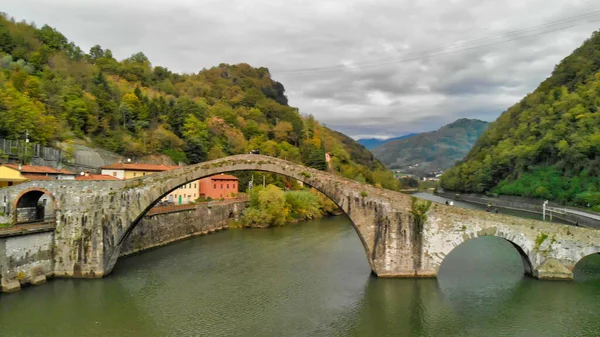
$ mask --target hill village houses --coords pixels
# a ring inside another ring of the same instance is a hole
[[[91,174],[85,171],[79,174],[63,169],[56,169],[51,167],[13,164],[0,164],[0,188],[6,187],[33,180],[124,180],[175,169],[180,166],[174,166],[151,164],[127,163],[116,163],[101,167],[101,174]],[[193,181],[179,187],[163,198],[162,202],[177,204],[186,204],[201,199],[230,199],[238,197],[238,178],[225,174],[221,174]]]

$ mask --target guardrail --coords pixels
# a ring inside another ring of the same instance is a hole
[[[7,155],[11,157],[20,157],[28,155],[31,155],[35,158],[41,158],[45,160],[52,161],[57,161],[57,162],[61,160],[61,150],[49,147],[42,146],[41,144],[33,143],[27,143],[22,140],[17,140],[1,139],[0,137],[0,151]]]

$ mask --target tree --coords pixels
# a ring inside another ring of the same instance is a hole
[[[36,37],[47,46],[52,49],[56,50],[60,50],[64,49],[67,45],[68,41],[62,34],[53,28],[47,25],[43,25],[40,29],[36,31]]]
[[[292,125],[289,122],[283,121],[278,123],[277,124],[273,129],[273,132],[275,140],[280,141],[289,141],[289,136],[293,129]]]
[[[98,59],[104,56],[104,51],[101,47],[100,45],[96,45],[92,47],[91,46],[88,57],[90,63],[94,64]]]
[[[8,28],[5,24],[5,18],[0,18],[0,51],[7,53],[11,53],[16,46],[15,42]]]
[[[289,207],[286,203],[285,193],[275,185],[269,185],[264,189],[257,187],[250,192],[250,207],[245,210],[242,219],[242,223],[248,227],[266,227],[279,226],[283,225],[288,221],[290,212]]]

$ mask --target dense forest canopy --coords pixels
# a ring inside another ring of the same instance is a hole
[[[110,50],[97,45],[86,53],[55,29],[47,25],[40,28],[25,22],[17,22],[3,13],[0,18],[0,137],[15,139],[22,137],[27,130],[32,140],[45,144],[77,140],[134,158],[157,154],[167,155],[176,162],[194,163],[257,149],[262,153],[326,170],[325,151],[333,155],[332,170],[346,177],[394,189],[398,188],[398,180],[365,149],[346,136],[323,127],[312,116],[302,117],[296,108],[288,106],[283,85],[271,79],[268,69],[252,67],[246,64],[230,65],[224,64],[192,74],[177,74],[162,66],[154,66],[141,51],[121,61],[116,60]]]
[[[466,158],[442,177],[442,186],[448,189],[467,192],[491,192],[549,199],[567,203],[596,206],[600,211],[600,127],[600,43],[600,32],[595,32],[585,43],[557,65],[551,75],[535,91],[507,110],[484,132]]]

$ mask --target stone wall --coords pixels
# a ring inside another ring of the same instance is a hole
[[[46,282],[46,276],[52,275],[53,271],[53,231],[46,231],[37,233],[17,234],[9,236],[0,237],[0,282],[2,291],[7,292],[19,290],[22,284],[38,284]]]
[[[248,204],[248,201],[230,201],[232,202],[210,203],[210,205],[206,203],[199,204],[193,209],[184,209],[180,211],[174,211],[167,213],[150,215],[143,218],[136,226],[125,240],[120,255],[122,256],[165,245],[173,242],[182,240],[193,236],[209,234],[229,227],[229,223],[233,220],[237,221]]]
[[[457,198],[457,194],[453,192],[438,192],[437,194],[442,197],[484,205],[491,203],[495,206],[503,208],[542,214],[543,211],[542,200],[538,200],[518,197],[508,196],[491,197],[475,194],[460,194]],[[582,216],[575,214],[570,213],[566,214],[552,214],[552,216],[576,225],[597,229],[600,229],[600,222],[595,219]],[[549,206],[561,208],[569,208],[555,203],[549,202]]]

